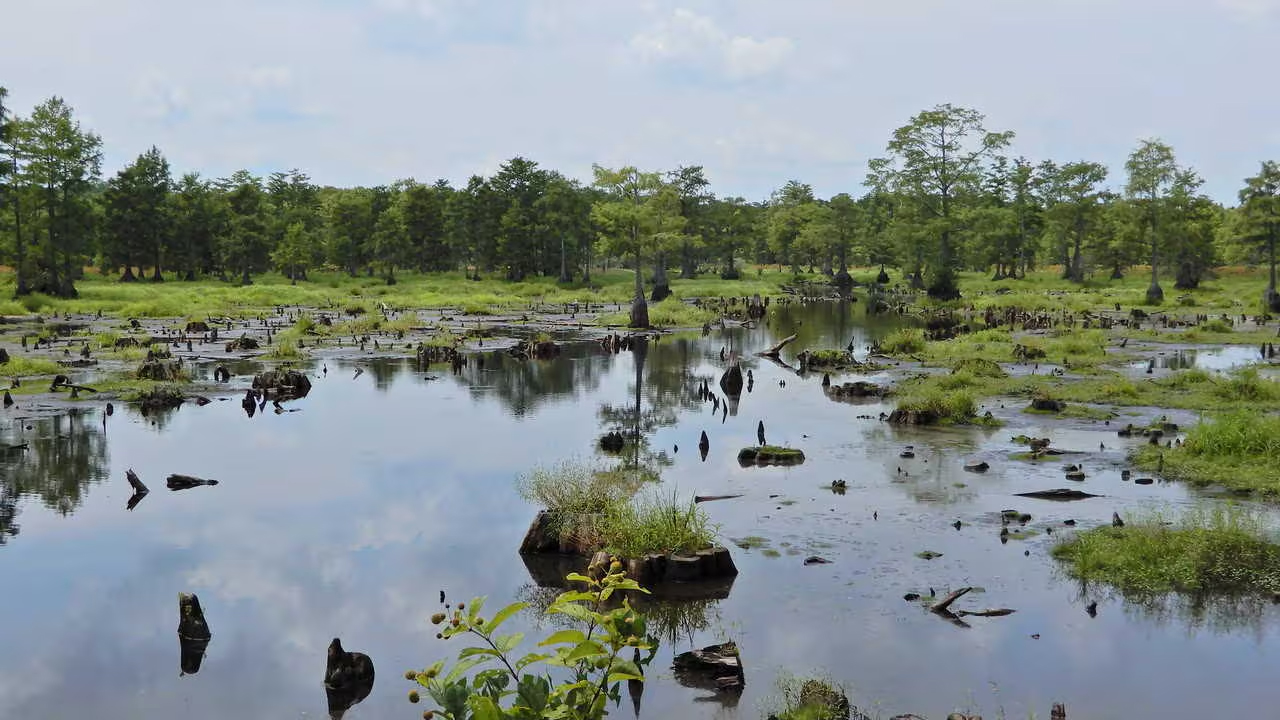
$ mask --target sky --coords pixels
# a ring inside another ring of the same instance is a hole
[[[1123,185],[1123,159],[1141,137],[1158,137],[1173,145],[1180,162],[1202,173],[1207,193],[1228,202],[1262,159],[1280,159],[1280,103],[1273,43],[1280,34],[1280,0],[354,0],[8,0],[0,5],[0,79],[20,113],[53,94],[64,97],[104,140],[104,171],[110,175],[153,144],[164,151],[175,171],[219,177],[244,167],[258,173],[299,168],[324,185],[375,185],[409,177],[463,183],[471,174],[489,174],[517,154],[576,178],[590,179],[592,163],[655,170],[702,164],[716,194],[760,200],[792,178],[811,184],[819,195],[861,194],[867,159],[880,156],[892,131],[920,111],[946,102],[983,111],[989,130],[1015,130],[1014,152],[1034,160],[1095,160],[1111,166],[1113,186]]]

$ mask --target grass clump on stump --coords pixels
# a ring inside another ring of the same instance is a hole
[[[1068,574],[1078,579],[1109,584],[1126,594],[1142,596],[1172,592],[1221,594],[1280,593],[1280,546],[1266,533],[1261,518],[1234,507],[1193,511],[1170,523],[1159,515],[1126,522],[1122,527],[1106,526],[1080,532],[1062,542],[1053,549],[1053,556],[1065,564]]]
[[[650,473],[620,473],[600,470],[587,465],[565,463],[550,469],[538,469],[521,478],[517,486],[521,496],[545,509],[550,532],[558,536],[561,549],[587,554],[602,550],[627,558],[656,554],[675,554],[694,553],[714,546],[716,532],[705,512],[693,501],[683,502],[675,495],[648,494],[636,498],[638,490],[654,476]]]

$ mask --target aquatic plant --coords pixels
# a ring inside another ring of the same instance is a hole
[[[1261,517],[1234,506],[1218,505],[1210,509],[1196,509],[1172,521],[1159,514],[1128,520],[1122,527],[1106,526],[1076,533],[1054,547],[1052,555],[1064,563],[1068,573],[1077,579],[1107,583],[1125,593],[1137,595],[1171,592],[1202,593],[1280,592],[1280,548],[1266,532]]]
[[[880,350],[884,353],[890,355],[909,355],[922,352],[926,346],[924,331],[917,328],[903,328],[894,331],[880,342]]]
[[[461,650],[452,664],[440,661],[423,670],[408,670],[404,676],[426,690],[437,709],[424,713],[454,720],[535,720],[539,719],[596,720],[608,716],[608,704],[620,704],[622,683],[643,683],[645,669],[656,654],[657,642],[647,630],[646,618],[624,596],[620,605],[615,600],[625,593],[648,593],[633,580],[626,578],[622,564],[615,559],[606,567],[590,566],[586,575],[568,574],[567,580],[586,589],[564,592],[544,611],[547,615],[571,618],[577,627],[558,630],[538,642],[538,650],[516,657],[524,638],[524,633],[499,634],[500,626],[527,606],[523,603],[508,604],[486,620],[481,614],[486,599],[482,596],[432,616],[432,623],[441,627],[437,639],[471,638],[474,644]],[[411,704],[422,700],[416,689],[408,693]]]
[[[1166,477],[1198,484],[1219,484],[1232,489],[1255,491],[1270,495],[1280,495],[1280,417],[1263,415],[1250,412],[1236,412],[1203,420],[1188,431],[1185,440],[1180,447],[1166,448],[1149,444],[1136,452],[1133,460],[1140,468],[1159,470]]]

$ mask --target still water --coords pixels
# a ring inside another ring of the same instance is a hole
[[[322,682],[329,640],[372,657],[378,672],[372,694],[346,718],[413,718],[402,671],[425,666],[457,648],[436,640],[428,620],[443,589],[454,600],[489,594],[491,604],[540,595],[516,550],[535,510],[517,495],[513,481],[531,467],[594,457],[601,433],[638,423],[646,438],[644,460],[661,471],[664,492],[745,496],[705,504],[741,570],[726,598],[683,608],[674,617],[640,704],[642,718],[759,718],[780,674],[821,673],[847,686],[855,703],[885,717],[910,711],[933,719],[965,708],[1019,719],[1064,701],[1072,718],[1258,717],[1258,708],[1276,707],[1276,612],[1263,604],[1128,603],[1060,576],[1047,552],[1066,518],[1087,527],[1153,504],[1179,506],[1197,501],[1176,485],[1137,486],[1120,480],[1126,446],[1101,423],[1048,421],[993,402],[992,410],[1010,424],[998,430],[910,430],[872,420],[887,406],[830,402],[819,381],[749,355],[796,331],[794,349],[866,345],[889,330],[865,319],[858,305],[774,309],[766,326],[666,338],[638,353],[606,354],[594,343],[571,344],[557,361],[521,363],[492,350],[458,377],[440,367],[427,376],[401,360],[329,360],[327,376],[312,366],[315,388],[294,412],[247,417],[235,399],[150,420],[122,410],[105,421],[100,406],[58,418],[22,419],[20,407],[0,413],[0,444],[31,443],[30,451],[0,455],[0,719],[327,718]],[[669,671],[671,654],[729,638],[740,643],[748,685],[736,707],[675,683]],[[1016,498],[1013,493],[1065,486],[1058,463],[1035,465],[1010,460],[1012,435],[1052,435],[1055,446],[1086,451],[1083,489],[1104,497],[1066,504]],[[696,399],[697,383],[719,378],[721,348],[745,353],[756,382],[727,418]],[[177,593],[198,593],[214,636],[198,674],[179,673]],[[968,629],[948,624],[902,596],[972,585],[982,587],[956,607],[1017,609],[1008,617],[972,618]],[[809,460],[796,468],[740,469],[735,453],[753,442],[760,419],[771,443],[802,448]],[[1008,507],[1033,514],[1032,537],[1001,544],[999,512]],[[218,479],[222,484],[174,493],[163,487],[170,472]],[[152,488],[149,496],[128,512],[130,467]],[[768,547],[738,549],[731,538],[762,537]],[[702,462],[695,447],[703,429],[711,440],[711,454]],[[984,475],[963,472],[969,458],[992,464]],[[835,478],[849,483],[844,496],[826,489]],[[805,566],[802,559],[816,553],[832,564]],[[915,445],[915,459],[898,458],[903,445]],[[915,556],[926,549],[943,555],[930,561]],[[1083,609],[1098,600],[1096,619]]]

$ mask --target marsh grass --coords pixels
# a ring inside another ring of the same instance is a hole
[[[710,310],[683,302],[673,295],[659,303],[648,305],[650,324],[655,327],[674,328],[695,328],[717,319],[718,315]],[[623,326],[629,323],[629,307],[622,311],[601,315],[597,320],[597,324],[607,326]]]
[[[1112,585],[1123,593],[1138,596],[1171,592],[1219,594],[1280,592],[1280,547],[1266,530],[1261,517],[1235,506],[1216,505],[1191,511],[1175,519],[1169,519],[1159,513],[1128,521],[1124,527],[1105,526],[1077,533],[1060,542],[1052,551],[1054,557],[1065,564],[1067,571],[1073,578]]]
[[[11,352],[9,362],[0,365],[0,377],[15,377],[20,378],[53,375],[66,371],[56,361],[43,357],[32,357]]]
[[[1135,454],[1134,461],[1140,468],[1158,469],[1163,461],[1163,476],[1196,484],[1220,484],[1230,489],[1259,492],[1271,496],[1280,496],[1280,417],[1247,412],[1237,412],[1203,420],[1188,431],[1183,446],[1174,448],[1145,445]]]
[[[913,413],[930,419],[930,424],[966,424],[999,425],[997,420],[978,417],[978,405],[973,394],[966,390],[946,390],[936,386],[918,388],[903,396],[896,405],[896,410],[908,413]]]
[[[918,328],[901,328],[894,331],[881,341],[880,348],[883,353],[894,356],[913,355],[923,352],[927,344],[924,331]]]
[[[714,543],[717,532],[703,509],[692,501],[684,503],[673,492],[669,495],[653,492],[637,495],[640,488],[657,478],[654,474],[605,471],[583,463],[568,462],[549,468],[539,468],[519,478],[517,488],[522,497],[541,506],[550,513],[553,527],[563,537],[587,538],[599,548],[624,557],[638,557],[649,554],[686,553],[707,548]]]

